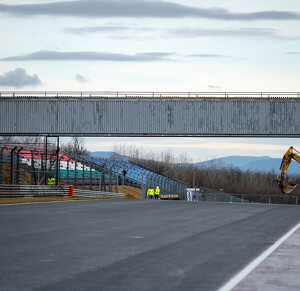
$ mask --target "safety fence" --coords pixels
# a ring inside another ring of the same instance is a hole
[[[74,188],[85,189],[107,192],[113,192],[113,187],[118,193],[118,175],[109,175],[108,170],[104,167],[92,167],[90,163],[81,163],[74,157],[71,158],[67,156],[57,152],[57,150],[50,150],[48,145],[48,151],[42,148],[30,148],[22,144],[16,145],[0,144],[0,184],[22,185],[26,184],[33,185],[44,185],[48,184],[48,178],[54,178],[55,185],[67,185],[72,184]]]
[[[73,185],[75,189],[108,192],[124,193],[124,188],[129,186],[141,189],[141,197],[146,198],[147,191],[150,187],[154,188],[159,187],[161,190],[161,194],[178,193],[184,200],[187,185],[183,182],[169,177],[162,176],[126,160],[116,159],[109,159],[90,157],[67,156],[58,152],[58,148],[52,147],[48,144],[47,150],[41,147],[30,147],[20,144],[0,144],[0,184],[21,185],[45,185],[49,184],[48,179],[54,179],[56,186]]]
[[[204,188],[200,188],[195,189],[189,188],[187,191],[187,201],[199,201],[220,202],[224,202],[235,203],[233,202],[242,203],[253,203],[276,204],[285,204],[300,205],[300,197],[296,196],[286,195],[288,194],[268,195],[241,194],[235,194],[225,193],[218,191]]]
[[[135,187],[141,189],[142,195],[141,193],[142,198],[146,198],[147,194],[147,190],[151,187],[153,188],[160,187],[160,194],[170,194],[175,193],[180,195],[181,199],[185,199],[187,184],[180,180],[160,175],[153,172],[135,164],[131,161],[114,159],[109,159],[90,157],[84,157],[78,158],[77,156],[77,160],[83,163],[85,162],[95,167],[106,168],[108,173],[110,177],[119,177],[121,183]]]
[[[69,187],[67,186],[31,185],[18,185],[0,184],[0,198],[24,198],[47,197],[68,197],[69,193]],[[107,192],[99,191],[94,191],[78,189],[73,189],[73,197],[86,197],[109,198],[124,198],[124,194],[122,193]]]

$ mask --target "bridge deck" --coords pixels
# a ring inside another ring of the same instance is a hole
[[[0,135],[25,135],[74,136],[208,136],[223,137],[237,136],[278,137],[300,137],[300,102],[299,93],[203,93],[189,92],[185,93],[175,92],[160,92],[154,93],[148,92],[94,92],[90,94],[79,92],[52,92],[13,92],[9,93],[1,92],[0,103]]]

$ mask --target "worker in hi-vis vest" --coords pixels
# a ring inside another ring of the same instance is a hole
[[[47,180],[47,184],[50,185],[55,185],[55,178],[51,177],[53,178],[49,177]]]
[[[154,194],[154,189],[151,187],[150,187],[147,192],[147,196],[151,199],[153,198]]]
[[[160,190],[158,185],[155,190],[155,199],[159,199]]]

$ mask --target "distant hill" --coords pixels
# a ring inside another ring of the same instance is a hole
[[[90,155],[94,157],[107,158],[111,158],[115,153],[111,151],[97,151],[93,152],[90,152]]]
[[[257,157],[253,156],[229,156],[210,160],[203,162],[194,163],[193,165],[197,167],[202,168],[208,167],[212,164],[218,168],[227,167],[232,167],[237,168],[243,171],[260,172],[275,172],[277,175],[281,162],[282,158],[272,158],[268,156]],[[94,152],[90,152],[91,156],[103,158],[110,158],[116,154],[111,151],[96,151]],[[288,170],[288,174],[293,174],[300,175],[300,164],[293,160],[292,161]],[[125,159],[129,159],[129,157],[119,155],[119,158]]]
[[[194,165],[201,168],[206,167],[210,165],[214,165],[219,168],[226,167],[231,167],[238,168],[243,171],[247,171],[248,170],[254,172],[274,172],[277,174],[281,164],[281,158],[273,158],[266,156],[261,157],[245,156],[229,156],[224,158],[213,159],[208,161],[196,163]],[[288,174],[296,174],[300,175],[300,164],[293,160],[292,161],[288,170]]]
[[[90,155],[94,157],[104,158],[108,159],[114,157],[116,158],[129,159],[129,158],[130,157],[121,155],[114,153],[116,152],[108,151],[96,151],[94,152],[90,152]]]

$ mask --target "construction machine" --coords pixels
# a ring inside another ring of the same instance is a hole
[[[300,163],[300,153],[291,146],[285,154],[284,154],[276,181],[282,193],[287,194],[293,191],[298,185],[296,182],[292,181],[287,183],[283,181],[287,171],[292,159]]]

